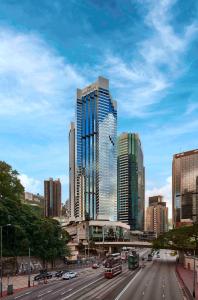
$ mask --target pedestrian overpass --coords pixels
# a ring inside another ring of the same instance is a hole
[[[116,248],[117,249],[123,247],[131,247],[148,248],[153,248],[152,243],[145,241],[105,241],[103,242],[95,242],[95,246],[107,248],[109,249],[109,253],[113,252],[112,251],[112,248]]]

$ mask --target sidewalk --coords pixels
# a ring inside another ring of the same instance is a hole
[[[7,294],[8,283],[9,284],[13,284],[13,289],[14,293],[23,289],[28,288],[28,275],[17,275],[19,276],[14,276],[9,278],[9,280],[8,281],[8,277],[3,277],[3,296],[6,296]],[[33,284],[33,279],[35,275],[31,275],[30,280],[31,287],[38,285],[38,282],[34,282]]]
[[[193,289],[193,275],[194,277],[193,271],[186,269],[180,264],[179,263],[176,267],[176,271],[180,279],[184,285],[186,290],[187,290],[187,294],[190,296],[191,294],[191,299],[195,299],[192,297]],[[198,300],[198,289],[197,276],[196,279],[196,283],[195,290],[196,300]]]

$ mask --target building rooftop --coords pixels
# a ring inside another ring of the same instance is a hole
[[[180,158],[186,156],[195,155],[193,154],[198,154],[198,149],[193,149],[195,150],[192,150],[180,153],[176,154],[175,153],[173,157],[174,159],[177,158],[175,159]]]

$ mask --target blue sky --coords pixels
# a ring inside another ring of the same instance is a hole
[[[179,152],[197,148],[198,134],[198,58],[198,2],[194,0],[149,0],[107,0],[65,0],[0,0],[0,159],[6,161],[21,173],[21,179],[27,191],[43,193],[43,179],[50,177],[60,177],[63,185],[63,203],[68,196],[68,135],[69,123],[74,117],[76,87],[81,88],[94,81],[100,75],[109,78],[112,96],[118,101],[118,132],[127,131],[138,132],[142,142],[146,171],[146,196],[161,192],[171,207],[171,163],[173,154]]]

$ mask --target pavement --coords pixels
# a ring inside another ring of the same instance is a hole
[[[176,270],[178,275],[184,286],[186,291],[189,296],[189,298],[194,299],[192,298],[193,288],[193,280],[194,272],[190,270],[186,269],[180,264],[179,263],[176,267]],[[198,300],[198,286],[197,279],[196,277],[195,294],[197,300]]]
[[[51,280],[48,284],[27,289],[16,294],[5,298],[7,300],[68,300],[132,300],[184,300],[182,289],[175,273],[175,259],[161,249],[160,254],[160,258],[154,258],[153,261],[144,261],[145,267],[134,270],[128,270],[128,266],[127,263],[123,264],[123,272],[111,279],[104,278],[104,271],[102,267],[98,269],[94,270],[91,268],[85,270],[76,278],[69,280],[65,280],[59,279],[55,281]],[[140,257],[145,256],[151,251],[148,249],[143,249],[139,251]]]

